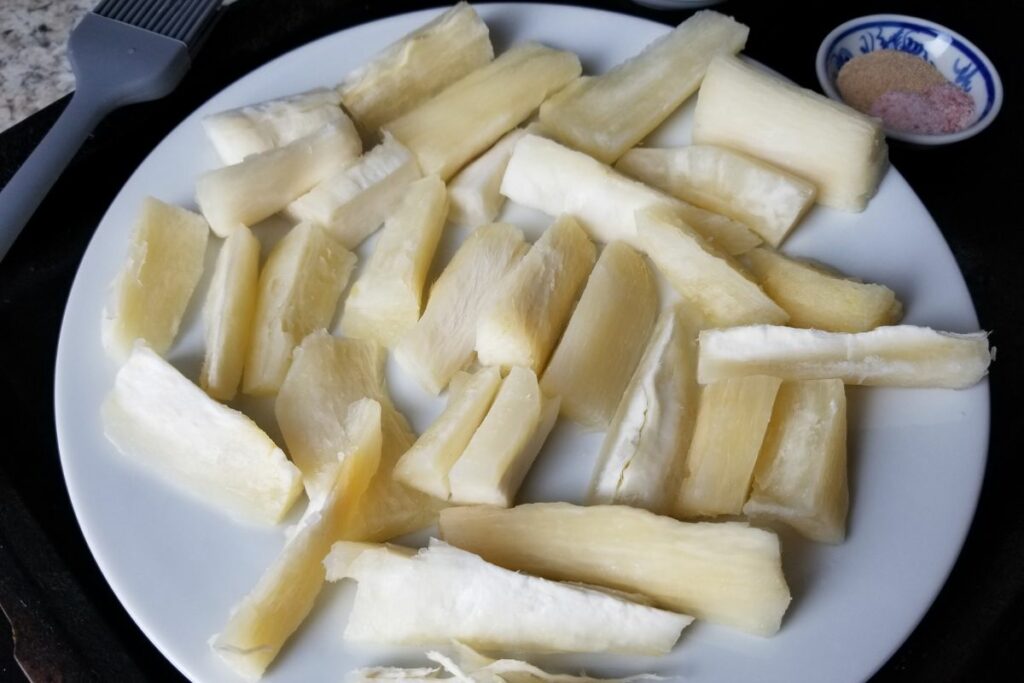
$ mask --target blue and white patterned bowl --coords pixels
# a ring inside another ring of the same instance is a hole
[[[930,135],[885,129],[889,137],[921,145],[936,145],[959,141],[971,137],[987,127],[996,116],[1002,104],[1003,90],[999,76],[989,59],[972,43],[959,34],[931,21],[903,15],[877,14],[851,20],[840,25],[827,36],[818,50],[816,62],[817,75],[824,92],[833,99],[843,101],[836,86],[836,77],[841,67],[853,57],[876,50],[893,49],[917,55],[931,63],[950,81],[964,89],[975,102],[975,113],[970,125],[955,133]]]

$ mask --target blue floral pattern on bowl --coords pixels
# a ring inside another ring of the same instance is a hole
[[[945,136],[931,136],[936,142],[962,139],[984,128],[997,113],[1002,101],[1002,86],[991,62],[970,42],[946,28],[929,21],[898,15],[875,15],[850,21],[840,26],[827,37],[818,54],[818,75],[825,92],[834,99],[842,100],[834,84],[839,70],[856,56],[878,50],[897,50],[920,57],[937,68],[947,79],[960,87],[971,96],[975,103],[975,115],[970,125],[963,131]],[[890,136],[919,142],[926,142],[921,136],[889,131]]]

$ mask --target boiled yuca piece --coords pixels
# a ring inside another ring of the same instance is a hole
[[[217,235],[225,238],[239,223],[250,226],[282,210],[291,202],[346,166],[361,153],[361,143],[352,134],[351,123],[346,120],[328,124],[318,131],[275,149],[253,155],[238,163],[206,172],[197,180],[196,199],[200,209]]]
[[[490,41],[488,28],[469,4],[460,2],[439,16],[385,48],[366,64],[350,72],[338,89],[345,106],[366,133],[375,133],[381,125],[396,118],[469,73],[483,66],[493,59],[493,48]]]
[[[643,250],[678,293],[699,308],[712,325],[724,327],[757,323],[786,323],[789,315],[766,295],[740,264],[705,240],[688,225],[663,209],[649,209],[637,213],[638,240]]]
[[[346,248],[355,248],[381,225],[405,193],[410,183],[421,177],[417,164],[410,151],[386,134],[381,143],[351,164],[321,182],[287,206],[287,213],[296,220],[314,222],[325,228]]]
[[[459,171],[448,183],[448,189],[451,205],[450,220],[457,225],[473,227],[491,222],[496,218],[506,200],[500,193],[500,185],[513,150],[519,139],[526,134],[526,129],[519,128],[509,132],[490,148]]]
[[[403,337],[394,349],[396,361],[408,372],[413,375],[426,390],[436,394],[441,392],[454,374],[468,364],[473,355],[478,317],[489,303],[495,282],[509,272],[527,250],[521,230],[509,224],[496,223],[478,228],[465,240],[432,287],[424,312],[417,324]]]
[[[357,258],[319,227],[310,223],[301,223],[289,231],[270,253],[259,278],[259,288],[242,388],[243,393],[254,395],[274,394],[281,385],[291,361],[292,351],[310,332],[329,325]]]
[[[309,614],[322,587],[326,573],[323,560],[330,550],[333,541],[349,532],[359,506],[379,464],[381,451],[381,405],[371,399],[363,399],[350,405],[344,424],[346,443],[337,456],[340,463],[329,491],[306,512],[281,552],[252,589],[233,609],[224,630],[210,639],[210,646],[234,671],[251,680],[260,678],[286,642]]]
[[[746,255],[750,270],[764,289],[789,315],[789,326],[840,332],[864,332],[883,325],[896,324],[902,316],[902,305],[891,289],[880,284],[864,283],[829,272],[810,263],[790,258],[767,248],[756,248]]]
[[[350,405],[361,398],[370,397],[382,405],[382,444],[381,463],[357,515],[356,524],[349,537],[356,540],[384,540],[428,526],[436,518],[437,505],[427,496],[398,484],[392,475],[395,464],[416,439],[407,422],[391,401],[384,378],[385,349],[370,341],[332,337],[323,329],[308,336],[295,350],[294,359],[275,402],[275,414],[289,452],[302,473],[307,493],[311,500],[319,500],[329,488],[338,466],[337,454],[345,444],[344,420]]]
[[[130,354],[135,341],[141,339],[158,353],[166,352],[174,340],[194,290],[202,275],[209,228],[205,220],[197,214],[165,203],[151,196],[144,199],[134,230],[127,258],[111,287],[110,299],[104,309],[101,329],[103,345],[108,354],[121,361]]]
[[[672,197],[625,176],[593,158],[535,134],[527,134],[516,145],[502,181],[501,193],[515,202],[554,216],[570,213],[592,237],[603,242],[619,240],[638,246],[634,216],[637,210],[654,207],[666,207],[730,254],[744,253],[762,241],[746,227],[727,217],[712,213]]]
[[[453,378],[447,404],[444,410],[401,458],[395,467],[394,474],[396,480],[408,486],[445,501],[450,498],[449,472],[468,444],[488,412],[502,382],[500,371],[495,367],[486,367],[469,376]]]
[[[341,97],[335,89],[319,88],[307,92],[226,111],[207,116],[202,121],[204,129],[222,161],[229,165],[239,163],[249,156],[277,148],[317,131],[327,124],[338,122],[343,133],[353,137],[352,144],[358,148],[362,146],[357,131],[340,107]]]
[[[386,124],[383,128],[413,152],[424,174],[438,174],[446,181],[468,162],[488,148],[524,120],[552,93],[558,90],[581,73],[579,58],[571,52],[557,50],[535,43],[524,43],[509,49],[493,61],[466,76],[402,116]]]
[[[742,509],[748,517],[777,519],[787,523],[812,540],[837,544],[845,538],[848,504],[845,387],[840,379],[783,382],[776,399],[774,411],[754,473],[752,493]]]
[[[772,414],[774,404],[781,382],[777,377],[751,376],[726,380],[708,385],[703,391],[693,437],[686,460],[686,471],[676,501],[676,515],[682,517],[710,517],[718,515],[739,514],[749,494],[753,473]]]
[[[339,327],[348,336],[370,339],[391,349],[401,336],[415,325],[421,312],[425,281],[445,224],[448,207],[444,183],[436,176],[428,176],[407,186],[382,231],[373,253],[347,296]]]
[[[558,414],[559,398],[545,396],[541,390],[535,374],[530,369],[515,366],[502,382],[488,411],[463,451],[449,471],[450,500],[457,504],[486,504],[507,507],[511,505],[517,491],[553,426]]]
[[[814,184],[757,159],[725,148],[712,145],[693,145],[685,147],[668,149],[640,148],[627,151],[614,166],[617,170],[699,207],[727,216],[743,223],[771,245],[778,246],[786,237],[813,204],[817,191]]]
[[[199,384],[209,395],[225,402],[234,398],[241,380],[248,349],[252,319],[255,312],[258,286],[260,242],[247,227],[240,225],[224,240],[216,263],[203,311],[206,348]]]
[[[479,361],[485,365],[524,366],[538,373],[542,371],[572,312],[572,307],[596,260],[596,249],[578,223],[570,216],[562,216],[551,225],[507,275],[495,284],[495,295],[478,319],[475,347]]]
[[[687,523],[632,507],[600,505],[583,507],[565,503],[538,503],[506,509],[487,507],[449,508],[441,513],[440,530],[444,540],[505,568],[559,580],[578,581],[648,596],[659,606],[762,635],[775,634],[791,598],[782,570],[779,538],[773,533],[737,522],[715,523]]]
[[[344,634],[346,641],[414,645],[440,643],[455,639],[478,648],[532,652],[611,652],[645,654],[666,654],[693,618],[638,604],[597,590],[537,578],[492,565],[477,556],[433,539],[429,547],[410,557],[384,549],[363,551],[351,564],[347,575],[359,582],[354,603]]]
[[[682,305],[674,305],[663,311],[642,357],[619,404],[605,437],[592,478],[588,500],[590,504],[625,504],[648,509],[659,514],[669,514],[680,483],[699,405],[700,389],[696,382],[697,336],[702,320],[699,314]]]
[[[712,61],[700,89],[694,121],[693,143],[725,146],[764,160],[814,183],[818,190],[817,201],[827,206],[850,211],[861,211],[876,191],[887,166],[887,146],[880,122],[813,91],[804,89],[762,69],[733,57],[718,56]]]
[[[248,416],[216,402],[148,347],[138,343],[127,361],[117,373],[113,389],[104,402],[101,410],[104,434],[123,455],[145,464],[199,498],[244,519],[270,524],[281,521],[302,490],[300,472],[266,434]]]
[[[543,375],[541,385],[547,395],[561,397],[561,414],[588,427],[605,429],[611,421],[621,398],[643,353],[659,311],[658,292],[655,277],[640,254],[622,242],[613,242],[605,247],[593,269],[566,329]]]
[[[606,163],[612,163],[651,132],[696,91],[712,58],[718,54],[735,54],[744,48],[749,31],[748,27],[718,12],[702,11],[693,15],[668,34],[651,43],[639,54],[600,76],[583,77],[552,97],[541,108],[540,121],[555,138]]]
[[[980,381],[986,374],[994,355],[985,332],[960,334],[907,325],[885,326],[863,333],[839,333],[765,325],[755,325],[728,329],[701,331],[699,343],[698,381],[703,384],[729,378],[760,374],[772,375],[787,380],[840,378],[847,384],[914,387],[966,388]]]

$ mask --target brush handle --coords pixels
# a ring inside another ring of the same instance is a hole
[[[91,132],[114,105],[105,98],[90,96],[87,91],[76,91],[56,123],[0,193],[0,261],[4,258],[9,249],[48,192]]]

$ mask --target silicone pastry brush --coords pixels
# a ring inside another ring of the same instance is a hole
[[[71,100],[54,126],[0,193],[0,260],[4,256],[47,193],[91,131],[110,111],[127,104],[158,99],[170,93],[182,79],[217,13],[222,0],[105,0],[85,16],[69,37],[68,54],[76,80],[76,90]]]

